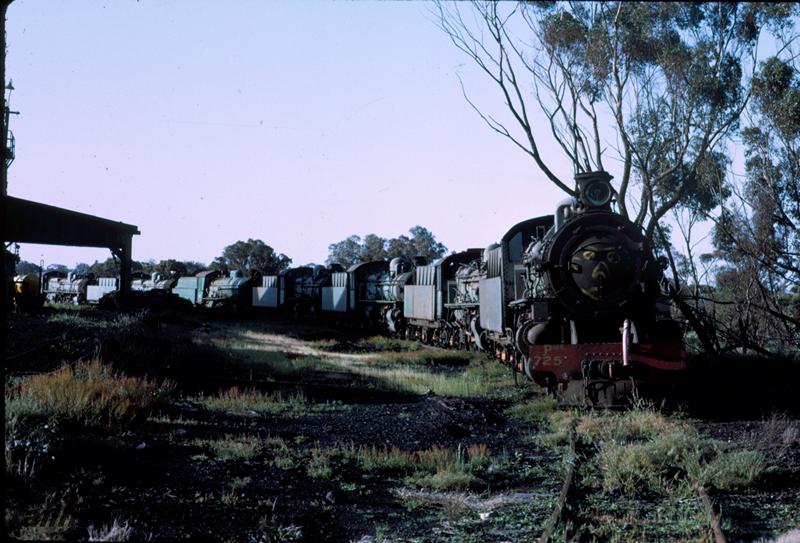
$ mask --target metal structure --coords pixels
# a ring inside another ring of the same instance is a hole
[[[4,243],[28,243],[107,248],[120,259],[120,285],[123,304],[128,298],[131,284],[131,258],[132,236],[141,234],[136,226],[48,205],[9,196],[7,192],[7,171],[14,158],[14,138],[9,129],[9,117],[12,113],[3,92],[0,133],[3,139],[2,152],[4,161],[0,171],[2,191],[0,206],[2,213],[2,236]],[[5,85],[5,16],[11,0],[0,0],[0,14],[3,26],[0,35],[0,78]],[[13,276],[13,261],[3,256],[4,277]],[[4,307],[10,302],[8,289],[4,289],[3,299]],[[14,89],[9,82],[7,90]]]
[[[4,242],[31,243],[42,244],[107,248],[120,259],[120,281],[123,300],[129,295],[131,280],[131,258],[132,236],[141,234],[136,226],[44,204],[5,195],[2,199],[2,229]]]

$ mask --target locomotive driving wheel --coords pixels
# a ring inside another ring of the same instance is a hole
[[[450,334],[446,328],[442,328],[439,332],[439,342],[438,342],[441,347],[446,348],[450,345]]]

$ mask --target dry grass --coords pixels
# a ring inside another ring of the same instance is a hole
[[[29,524],[25,523],[14,530],[10,530],[11,526],[8,526],[8,510],[6,515],[7,531],[14,538],[26,541],[46,541],[57,540],[62,541],[66,539],[68,534],[74,531],[76,523],[68,511],[67,499],[63,496],[59,496],[55,491],[45,497],[44,501],[36,510],[31,520],[35,519],[35,523]]]
[[[440,349],[425,348],[411,351],[404,351],[382,352],[373,359],[375,364],[394,365],[403,365],[416,366],[420,365],[429,366],[443,366],[447,367],[456,366],[467,366],[471,361],[473,357],[472,353],[457,351],[452,351]]]
[[[415,351],[419,350],[422,346],[419,342],[399,339],[382,336],[370,336],[372,337],[358,339],[351,342],[346,341],[342,342],[335,339],[329,338],[313,341],[311,344],[318,349],[328,351],[349,352],[400,352]]]
[[[784,458],[789,449],[800,443],[800,425],[791,419],[785,414],[774,414],[762,422],[760,428],[751,434],[750,439],[755,449],[775,458],[779,460]]]
[[[73,367],[65,363],[54,372],[32,376],[6,388],[5,404],[7,425],[12,426],[21,418],[40,416],[79,421],[85,423],[111,423],[121,421],[129,421],[149,412],[152,407],[164,400],[174,388],[174,384],[168,381],[160,383],[143,378],[127,376],[121,373],[115,373],[110,365],[104,365],[98,360],[77,362]]]
[[[591,441],[632,441],[654,438],[667,432],[694,431],[693,427],[689,424],[668,419],[653,409],[645,408],[631,410],[620,414],[595,414],[583,417],[579,421],[576,428],[578,434]]]
[[[513,397],[516,393],[511,383],[509,370],[481,355],[427,347],[414,342],[376,336],[345,345],[348,349],[353,346],[356,353],[323,351],[341,351],[338,341],[326,340],[309,343],[272,334],[261,334],[249,330],[232,328],[225,334],[203,340],[228,352],[237,367],[265,373],[274,378],[307,378],[311,376],[322,378],[329,372],[339,374],[346,372],[352,375],[352,380],[357,386],[403,393],[467,397]]]
[[[286,413],[296,413],[303,412],[306,408],[306,401],[304,396],[299,393],[286,396],[278,392],[274,394],[263,393],[255,390],[242,390],[237,387],[233,387],[225,391],[220,392],[217,396],[202,398],[198,401],[206,408],[211,411],[230,415],[249,416],[259,416]]]
[[[433,372],[405,367],[401,365],[396,367],[354,366],[350,368],[353,372],[371,379],[378,383],[381,388],[404,393],[421,394],[433,393],[442,396],[475,397],[487,397],[504,396],[510,394],[508,373],[503,371],[499,364],[493,364],[492,367],[476,365],[459,371]],[[494,366],[500,367],[499,372]]]

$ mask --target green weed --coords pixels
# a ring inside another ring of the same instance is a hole
[[[194,446],[206,448],[212,452],[215,456],[221,460],[244,460],[251,459],[259,453],[262,447],[261,441],[257,436],[245,435],[236,437],[227,434],[224,438],[218,439],[197,439],[192,442]]]
[[[327,479],[331,477],[332,473],[331,465],[330,464],[331,452],[324,449],[314,448],[311,451],[311,457],[307,469],[307,473],[310,477],[315,478]]]
[[[554,411],[556,407],[556,402],[551,396],[543,396],[532,400],[515,404],[506,411],[506,414],[511,417],[529,423],[542,423],[547,422]]]

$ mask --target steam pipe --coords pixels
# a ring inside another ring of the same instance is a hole
[[[629,319],[625,319],[623,323],[622,336],[622,350],[623,366],[630,366],[629,355],[630,331],[631,326],[631,322]]]
[[[539,337],[545,330],[549,321],[540,323],[539,323],[530,328],[530,329],[527,333],[526,341],[531,345],[535,345]],[[524,368],[526,376],[533,381],[533,373],[531,367],[531,361],[529,357],[529,353],[523,353],[524,357]]]
[[[556,230],[560,229],[567,217],[567,210],[573,208],[578,202],[574,197],[570,197],[561,201],[556,207],[555,218],[555,226]]]

